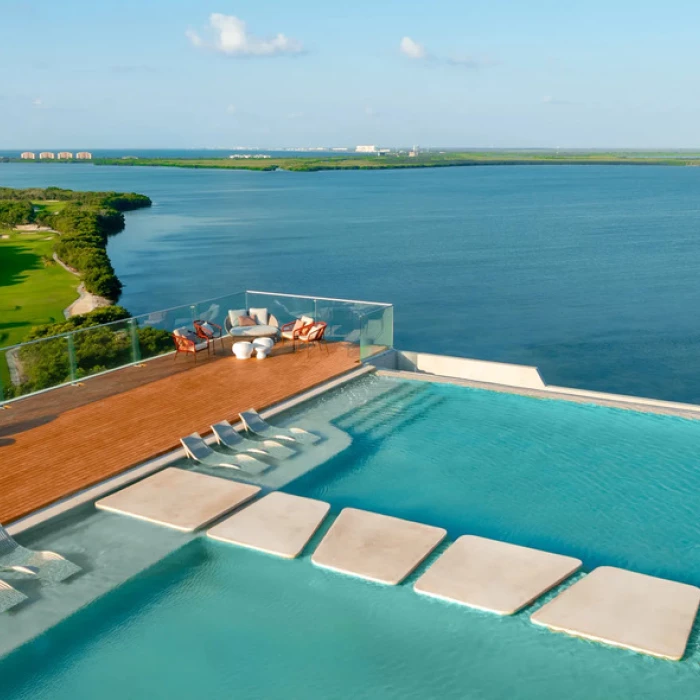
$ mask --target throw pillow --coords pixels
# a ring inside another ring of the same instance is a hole
[[[246,315],[246,309],[239,309],[235,310],[228,310],[228,316],[231,328],[235,328],[238,324],[238,320],[240,316]]]
[[[249,308],[249,316],[255,320],[258,325],[267,325],[269,316],[267,308]]]
[[[249,316],[243,316],[243,315],[238,318],[238,326],[253,326],[257,325],[254,319]]]

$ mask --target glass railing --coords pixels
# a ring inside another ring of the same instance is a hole
[[[280,326],[305,316],[327,324],[325,339],[329,342],[344,342],[362,361],[393,346],[393,306],[379,303],[252,291],[246,291],[150,313],[105,324],[89,326],[56,336],[42,338],[0,349],[0,403],[33,393],[78,382],[88,378],[174,352],[171,334],[178,328],[192,328],[195,320],[209,321],[224,327],[230,311],[235,316],[254,308],[264,308],[275,317]]]

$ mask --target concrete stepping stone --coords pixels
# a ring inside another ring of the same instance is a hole
[[[700,589],[693,586],[612,567],[599,567],[564,591],[531,616],[533,622],[551,629],[647,654],[679,661],[684,654],[700,601]]]
[[[319,566],[380,583],[396,585],[412,572],[446,536],[445,529],[347,507],[339,515],[312,556],[312,561]]]
[[[280,492],[272,492],[216,525],[207,532],[208,537],[221,541],[254,549],[287,558],[294,558],[299,555],[325,518],[330,508],[329,503]]]
[[[574,558],[476,536],[465,535],[457,539],[431,567],[415,583],[414,590],[423,594],[503,615],[511,615],[524,607],[568,577],[582,566],[582,562]]]
[[[193,531],[207,524],[252,498],[260,491],[260,487],[175,468],[168,468],[96,502],[96,508],[144,520],[187,532]]]

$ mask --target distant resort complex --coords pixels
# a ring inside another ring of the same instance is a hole
[[[87,151],[80,151],[74,154],[71,152],[65,151],[61,151],[57,153],[49,151],[43,151],[38,154],[39,160],[92,160],[92,153]],[[20,153],[20,160],[36,160],[38,155],[34,152],[27,151]]]

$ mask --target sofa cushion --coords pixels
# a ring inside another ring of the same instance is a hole
[[[267,308],[249,308],[249,316],[255,320],[258,325],[268,325],[268,316],[269,316]]]
[[[233,310],[228,310],[228,317],[231,328],[238,326],[238,321],[239,317],[246,314],[246,309],[237,309]]]

